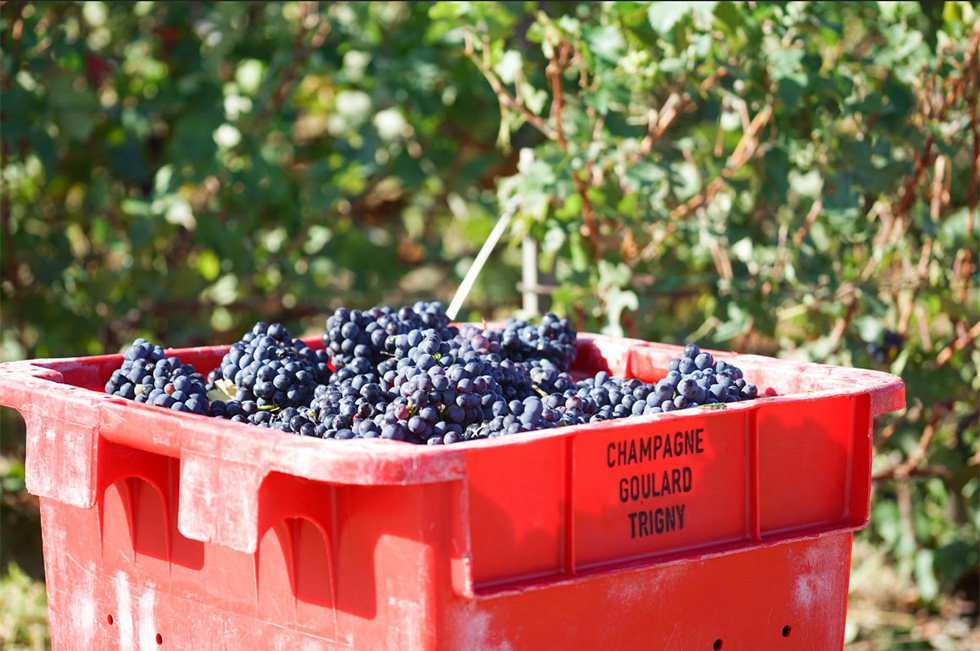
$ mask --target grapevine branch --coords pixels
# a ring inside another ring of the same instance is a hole
[[[893,480],[898,481],[904,481],[916,478],[921,478],[938,477],[947,478],[951,476],[949,469],[943,466],[929,466],[920,468],[913,468],[901,475],[897,474],[898,467],[890,468],[872,475],[872,480],[877,481]]]
[[[818,196],[811,206],[805,218],[804,222],[794,235],[793,240],[794,249],[798,249],[810,228],[817,218],[822,210],[823,200],[822,196]],[[772,285],[780,279],[788,257],[787,242],[784,231],[780,231],[779,251],[777,258],[777,262],[774,266],[771,281],[767,281],[762,288],[763,293],[767,294],[771,291]]]
[[[977,80],[977,75],[980,71],[980,40],[975,39],[973,48],[971,65],[967,67],[969,72],[973,74],[965,75],[972,80],[972,98],[968,103],[970,114],[970,126],[973,143],[973,151],[970,182],[968,188],[968,200],[971,218],[967,223],[968,234],[972,236],[973,232],[973,220],[976,216],[978,204],[978,185],[980,185],[980,127],[978,127],[978,103],[980,103],[980,84]]]
[[[906,305],[903,309],[899,322],[898,329],[898,333],[904,336],[907,332],[915,304],[915,300],[919,290],[925,280],[929,262],[931,257],[933,242],[932,238],[926,237],[921,252],[919,264],[910,275],[913,279],[912,286]],[[903,259],[904,264],[908,264],[906,260]]]
[[[522,115],[525,120],[550,140],[557,140],[557,133],[542,118],[534,113],[524,102],[522,97],[520,101],[507,90],[499,78],[493,70],[489,60],[489,39],[485,37],[483,45],[483,58],[477,55],[473,46],[473,37],[471,32],[467,31],[464,37],[465,41],[464,52],[474,63],[485,77],[501,103],[508,108]]]
[[[562,42],[553,54],[549,64],[546,68],[546,75],[551,86],[552,94],[551,119],[555,125],[552,140],[556,141],[563,152],[568,153],[569,149],[564,130],[563,121],[564,99],[562,77],[565,71],[570,65],[570,45],[566,42]],[[599,236],[595,211],[588,193],[592,174],[592,162],[587,160],[583,176],[578,170],[573,170],[571,175],[577,192],[581,198],[583,218],[582,234],[591,240],[596,258],[602,256],[602,246]]]
[[[562,84],[562,76],[568,65],[568,46],[567,42],[562,42],[558,50],[553,55],[549,64],[546,69],[546,74],[551,83],[553,100],[551,109],[552,119],[555,124],[555,131],[558,143],[563,152],[568,152],[568,145],[563,126],[563,114],[564,104]]]
[[[907,482],[903,481],[899,481],[895,486],[896,500],[898,505],[901,525],[907,539],[911,540],[916,547],[920,544],[913,518],[913,511],[911,495]]]
[[[971,342],[980,337],[980,322],[977,322],[969,331],[963,334],[941,350],[936,359],[937,366],[942,366],[950,360],[955,352],[964,348]]]
[[[916,448],[905,461],[873,475],[873,480],[882,480],[889,479],[904,481],[912,477],[925,477],[934,476],[947,477],[951,474],[947,468],[938,466],[919,468],[918,464],[926,458],[928,448],[934,436],[936,429],[943,414],[943,408],[938,406],[933,411],[931,422],[924,428],[918,444]]]
[[[719,176],[713,179],[705,189],[672,211],[670,215],[672,220],[683,220],[687,218],[698,208],[711,202],[716,195],[725,187],[725,179],[730,179],[741,167],[755,156],[758,151],[759,134],[762,129],[772,119],[773,111],[772,106],[767,104],[752,120]]]
[[[877,269],[881,259],[879,252],[883,251],[889,239],[897,221],[891,213],[891,204],[884,202],[876,202],[872,207],[870,213],[877,216],[880,220],[884,222],[884,226],[880,229],[877,238],[875,249],[871,254],[867,263],[861,273],[860,277],[862,281],[868,281]]]
[[[904,417],[907,412],[907,408],[904,408],[896,413],[896,418],[880,429],[880,430],[877,434],[878,439],[882,442],[887,441],[898,429],[900,418]]]
[[[969,218],[967,222],[967,237],[972,240],[978,204],[978,185],[980,185],[980,128],[978,128],[978,102],[980,102],[980,83],[977,79],[980,74],[980,29],[976,29],[976,34],[967,53],[968,62],[965,67],[966,73],[963,78],[971,80],[972,90],[972,95],[969,99],[970,123],[973,145],[971,172],[968,189]],[[962,280],[959,299],[962,303],[966,301],[967,288],[972,272],[972,250],[967,248],[965,252],[965,260],[961,270]]]
[[[694,101],[688,94],[681,95],[675,91],[667,99],[657,115],[656,123],[651,119],[648,124],[648,132],[640,144],[637,150],[632,153],[630,159],[631,163],[635,163],[645,156],[649,155],[656,143],[680,114],[686,111]],[[699,93],[705,93],[727,75],[727,68],[719,68],[699,85]]]
[[[804,223],[795,234],[793,239],[794,247],[799,248],[806,234],[821,212],[823,203],[822,197],[818,197],[814,202],[805,219]]]
[[[928,166],[935,167],[928,213],[933,222],[939,220],[943,204],[947,201],[943,180],[948,177],[946,158],[934,155],[935,135],[929,135],[921,150],[916,154],[913,172],[906,180],[899,192],[899,201],[877,240],[877,249],[884,249],[890,240],[898,240],[909,226],[908,213]],[[943,61],[944,49],[940,48],[935,65],[930,73],[923,71],[922,89],[917,98],[918,110],[915,123],[922,128],[928,120],[943,120],[948,109],[952,108],[957,100],[967,95],[969,89],[967,80],[972,80],[976,96],[977,50],[980,45],[980,30],[976,30],[967,51],[964,64],[960,67],[964,74],[946,79],[938,77]],[[926,238],[918,267],[910,269],[912,292],[900,317],[898,331],[903,334],[907,331],[915,305],[915,297],[925,278],[933,242]],[[972,258],[970,250],[963,250],[957,256],[954,274],[963,278],[960,288],[960,301],[966,301],[966,291],[972,271]],[[970,103],[971,127],[974,143],[971,188],[975,187],[980,146],[980,140],[976,130],[976,101]],[[884,258],[876,253],[871,256],[861,275],[862,280],[870,279]],[[878,215],[884,218],[890,214],[886,206],[879,206]],[[973,223],[970,218],[967,228],[971,236]],[[948,348],[939,354],[951,356],[952,351]],[[971,214],[975,209],[975,201],[971,206]]]
[[[933,412],[932,421],[925,427],[921,436],[917,447],[909,456],[907,460],[895,468],[894,475],[896,478],[901,479],[908,477],[910,472],[915,469],[921,461],[925,458],[927,449],[934,435],[938,423],[942,414],[941,409],[937,408]]]
[[[858,302],[857,298],[853,293],[853,287],[850,299],[847,304],[845,314],[836,321],[834,328],[829,337],[831,344],[831,350],[837,350],[846,331],[857,310]]]
[[[901,199],[895,214],[900,220],[906,216],[912,200],[915,196],[915,189],[918,185],[926,168],[932,161],[932,151],[935,140],[934,136],[930,135],[927,139],[919,156],[917,157],[916,166],[912,176],[908,180],[902,190]]]

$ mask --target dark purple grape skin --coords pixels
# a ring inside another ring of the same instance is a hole
[[[191,367],[165,355],[162,348],[139,339],[126,349],[122,366],[113,373],[105,387],[107,393],[148,404],[311,437],[337,440],[375,438],[429,445],[443,445],[570,425],[575,425],[755,399],[760,392],[737,367],[690,343],[667,366],[663,377],[652,383],[614,377],[604,370],[577,382],[568,373],[575,358],[577,335],[567,320],[546,313],[539,326],[510,318],[498,331],[473,325],[452,326],[441,304],[421,302],[397,309],[386,306],[363,311],[339,308],[328,318],[323,336],[324,349],[314,350],[292,337],[282,324],[256,323],[205,378]],[[208,391],[219,388],[234,394],[209,397]]]

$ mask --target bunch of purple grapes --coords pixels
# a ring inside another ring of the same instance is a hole
[[[207,381],[191,367],[165,354],[161,348],[138,338],[124,353],[124,362],[105,385],[108,393],[158,406],[328,440],[380,438],[419,444],[436,445],[754,399],[759,392],[732,363],[717,360],[693,344],[669,362],[666,376],[654,383],[615,378],[604,371],[576,382],[569,373],[575,358],[577,334],[568,321],[547,313],[538,325],[510,318],[500,330],[472,325],[452,326],[441,303],[421,302],[398,309],[385,306],[363,311],[338,308],[327,320],[322,339],[324,349],[315,350],[291,336],[281,324],[257,323],[208,374]]]

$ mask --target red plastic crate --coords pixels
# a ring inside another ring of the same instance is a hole
[[[537,649],[840,649],[843,641],[852,532],[868,523],[872,417],[904,406],[902,380],[889,374],[718,352],[715,358],[733,361],[761,391],[773,388],[777,397],[438,447],[378,440],[322,441],[148,406],[105,395],[100,389],[123,358],[119,355],[0,364],[0,403],[20,410],[27,422],[27,487],[40,498],[51,632],[55,649]],[[679,347],[583,335],[574,371],[657,380]],[[227,346],[171,351],[203,372],[215,366]]]

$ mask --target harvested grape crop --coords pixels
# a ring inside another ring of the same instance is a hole
[[[361,310],[339,308],[327,319],[322,337],[323,348],[315,349],[292,337],[282,324],[256,323],[205,376],[141,338],[124,351],[124,360],[105,386],[106,393],[157,406],[310,437],[334,440],[381,438],[427,445],[442,445],[519,433],[754,399],[759,389],[745,379],[740,369],[691,344],[669,362],[665,376],[654,383],[613,377],[604,371],[576,380],[571,374],[576,352],[577,334],[567,319],[548,313],[536,324],[510,318],[498,329],[469,324],[453,327],[441,303],[421,302],[397,309],[387,306]]]

